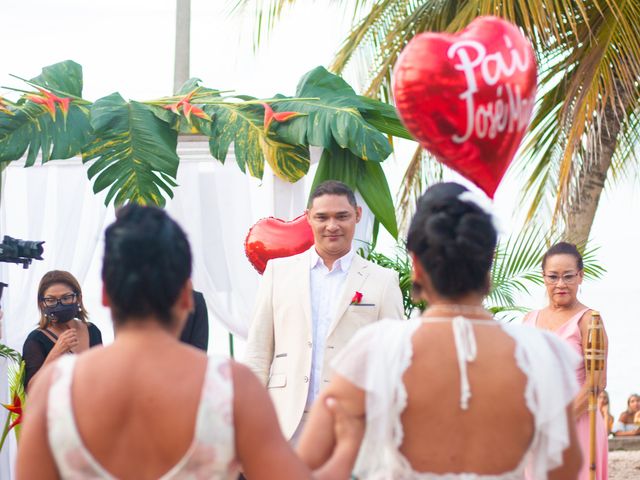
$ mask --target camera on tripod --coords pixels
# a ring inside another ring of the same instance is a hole
[[[5,235],[0,246],[0,262],[22,264],[23,268],[27,269],[33,260],[43,260],[43,247],[44,241],[29,241],[13,238]],[[0,298],[2,297],[3,289],[9,285],[0,282]]]
[[[5,235],[2,242],[0,245],[0,262],[22,264],[25,269],[30,265],[33,259],[42,260],[43,248],[44,241],[29,241],[13,238]]]

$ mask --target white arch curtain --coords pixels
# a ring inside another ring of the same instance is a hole
[[[182,141],[177,149],[181,160],[175,197],[167,202],[167,210],[182,226],[188,234],[194,257],[193,281],[195,288],[203,292],[208,306],[210,323],[210,352],[228,353],[227,330],[240,338],[240,353],[247,333],[259,276],[244,256],[244,240],[249,229],[258,219],[270,216],[291,220],[303,212],[315,169],[301,181],[291,184],[281,181],[267,170],[262,181],[251,178],[238,169],[233,156],[229,155],[224,165],[211,158],[205,141]],[[76,276],[83,288],[84,302],[90,314],[91,321],[101,329],[106,344],[114,337],[107,309],[101,306],[100,262],[102,257],[104,228],[114,219],[114,208],[104,206],[104,192],[95,195],[79,158],[25,168],[23,162],[12,162],[4,172],[0,210],[0,234],[27,240],[45,240],[44,261],[34,261],[27,271],[20,266],[0,263],[0,281],[10,284],[2,299],[4,317],[0,331],[0,341],[20,351],[25,338],[36,325],[38,317],[36,302],[37,285],[43,274],[52,269],[68,270]],[[0,479],[10,479],[17,446],[13,438],[0,454]],[[365,212],[356,232],[356,238],[371,239],[373,218],[369,210],[364,208]],[[0,360],[0,402],[8,403],[7,364]],[[321,151],[313,150],[311,163],[316,163]],[[5,414],[1,410],[0,421],[4,424]]]

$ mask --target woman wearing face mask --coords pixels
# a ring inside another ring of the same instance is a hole
[[[23,346],[23,357],[25,361],[25,388],[28,389],[30,383],[42,366],[51,362],[67,353],[78,353],[96,345],[102,344],[101,332],[96,326],[88,322],[88,314],[82,302],[82,294],[80,286],[76,278],[70,272],[54,270],[45,274],[39,283],[37,302],[40,313],[39,327],[29,334]]]

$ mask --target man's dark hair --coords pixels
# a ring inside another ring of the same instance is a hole
[[[119,210],[116,215],[116,221],[109,226],[105,233],[105,251],[102,270],[102,279],[111,303],[112,314],[115,321],[121,323],[132,317],[145,317],[149,315],[156,315],[162,324],[169,325],[174,321],[170,312],[186,282],[190,278],[192,258],[190,248],[185,232],[162,209],[154,207],[144,207],[133,203]]]
[[[575,244],[567,242],[559,242],[549,248],[545,253],[542,258],[542,269],[544,270],[546,262],[550,257],[561,254],[565,254],[570,255],[574,257],[576,261],[578,270],[583,270],[583,260],[582,256],[579,252]]]
[[[348,201],[356,210],[357,204],[354,192],[350,187],[340,181],[332,180],[328,180],[321,183],[314,189],[309,198],[307,206],[308,210],[312,207],[314,199],[326,195],[333,195],[346,196]]]

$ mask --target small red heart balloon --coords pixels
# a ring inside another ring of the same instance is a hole
[[[515,25],[496,17],[479,17],[464,30],[456,34],[424,33],[414,37],[400,55],[394,72],[394,94],[398,112],[406,127],[418,141],[440,161],[475,183],[492,198],[524,135],[530,119],[535,100],[537,68],[532,46]]]
[[[291,221],[286,221],[273,217],[261,219],[251,227],[245,240],[245,252],[247,257],[256,270],[262,275],[269,259],[291,256],[308,250],[314,243],[313,232],[304,214]]]

